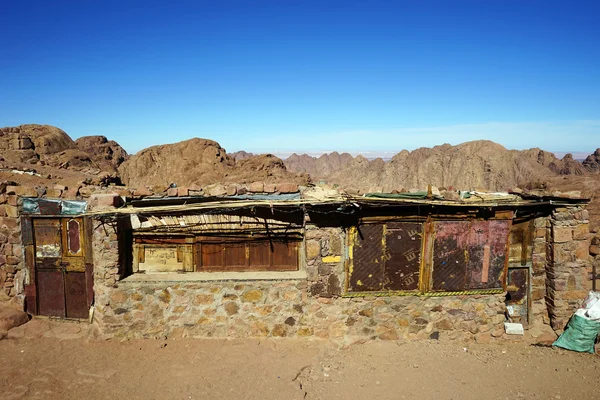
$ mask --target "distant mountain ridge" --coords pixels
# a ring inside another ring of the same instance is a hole
[[[519,186],[526,186],[536,182],[541,182],[557,175],[579,175],[600,172],[600,150],[589,156],[583,164],[576,160],[568,152],[561,160],[552,153],[536,148],[525,150],[509,150],[492,141],[481,140],[463,143],[455,146],[446,144],[429,148],[420,148],[413,151],[402,150],[388,161],[378,158],[370,160],[361,155],[354,157],[347,153],[340,154],[335,152],[317,157],[294,154],[283,161],[290,172],[307,172],[313,180],[324,180],[342,187],[369,190],[381,189],[387,191],[415,188],[423,188],[430,184],[440,187],[452,187],[466,189],[504,190]]]

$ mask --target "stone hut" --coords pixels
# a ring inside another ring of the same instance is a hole
[[[5,216],[0,219],[0,270],[5,294],[14,301],[21,300],[30,314],[89,320],[101,334],[111,337],[316,337],[342,340],[434,338],[465,340],[486,340],[503,335],[505,321],[521,322],[527,329],[551,328],[560,333],[590,287],[589,227],[585,199],[537,195],[465,192],[452,201],[426,193],[353,195],[314,188],[298,192],[240,193],[204,196],[124,198],[116,194],[93,194],[84,202],[17,196],[5,198]]]

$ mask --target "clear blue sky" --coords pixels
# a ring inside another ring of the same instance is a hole
[[[333,1],[282,0],[274,1],[70,1],[1,0],[0,5],[0,127],[33,122],[58,126],[74,137],[99,133],[119,142],[131,153],[151,145],[174,142],[197,136],[216,140],[228,150],[269,151],[369,150],[390,151],[479,139],[492,139],[510,148],[540,147],[555,151],[591,151],[600,146],[600,2],[596,1]]]

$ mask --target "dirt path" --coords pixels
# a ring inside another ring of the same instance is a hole
[[[595,355],[573,353],[557,349],[533,347],[522,344],[464,345],[431,341],[401,343],[391,342],[373,342],[341,349],[327,342],[288,340],[246,340],[242,341],[196,340],[91,341],[84,339],[59,340],[54,338],[22,339],[11,338],[0,341],[0,398],[4,400],[15,399],[254,399],[457,399],[596,399],[600,392],[600,358]]]

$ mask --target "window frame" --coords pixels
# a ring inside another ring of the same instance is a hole
[[[185,273],[239,272],[243,273],[260,272],[295,272],[301,270],[301,251],[303,238],[261,235],[234,237],[229,236],[175,235],[139,233],[134,235],[132,244],[133,260],[132,273]],[[148,248],[171,248],[177,247],[177,257],[181,253],[187,254],[187,251],[179,251],[183,246],[189,251],[191,259],[184,263],[182,269],[174,270],[160,270],[155,268],[143,270],[141,264],[145,264],[145,253]],[[250,247],[252,243],[262,243],[272,249],[268,254],[269,265],[252,265],[250,258]],[[221,264],[205,267],[203,262],[202,251],[207,245],[218,245],[222,246]],[[241,244],[244,248],[244,264],[227,264],[227,244]],[[275,250],[279,248],[278,243],[285,243],[288,249],[292,246],[291,254],[287,253],[287,258],[291,258],[292,262],[285,264],[275,264]]]

